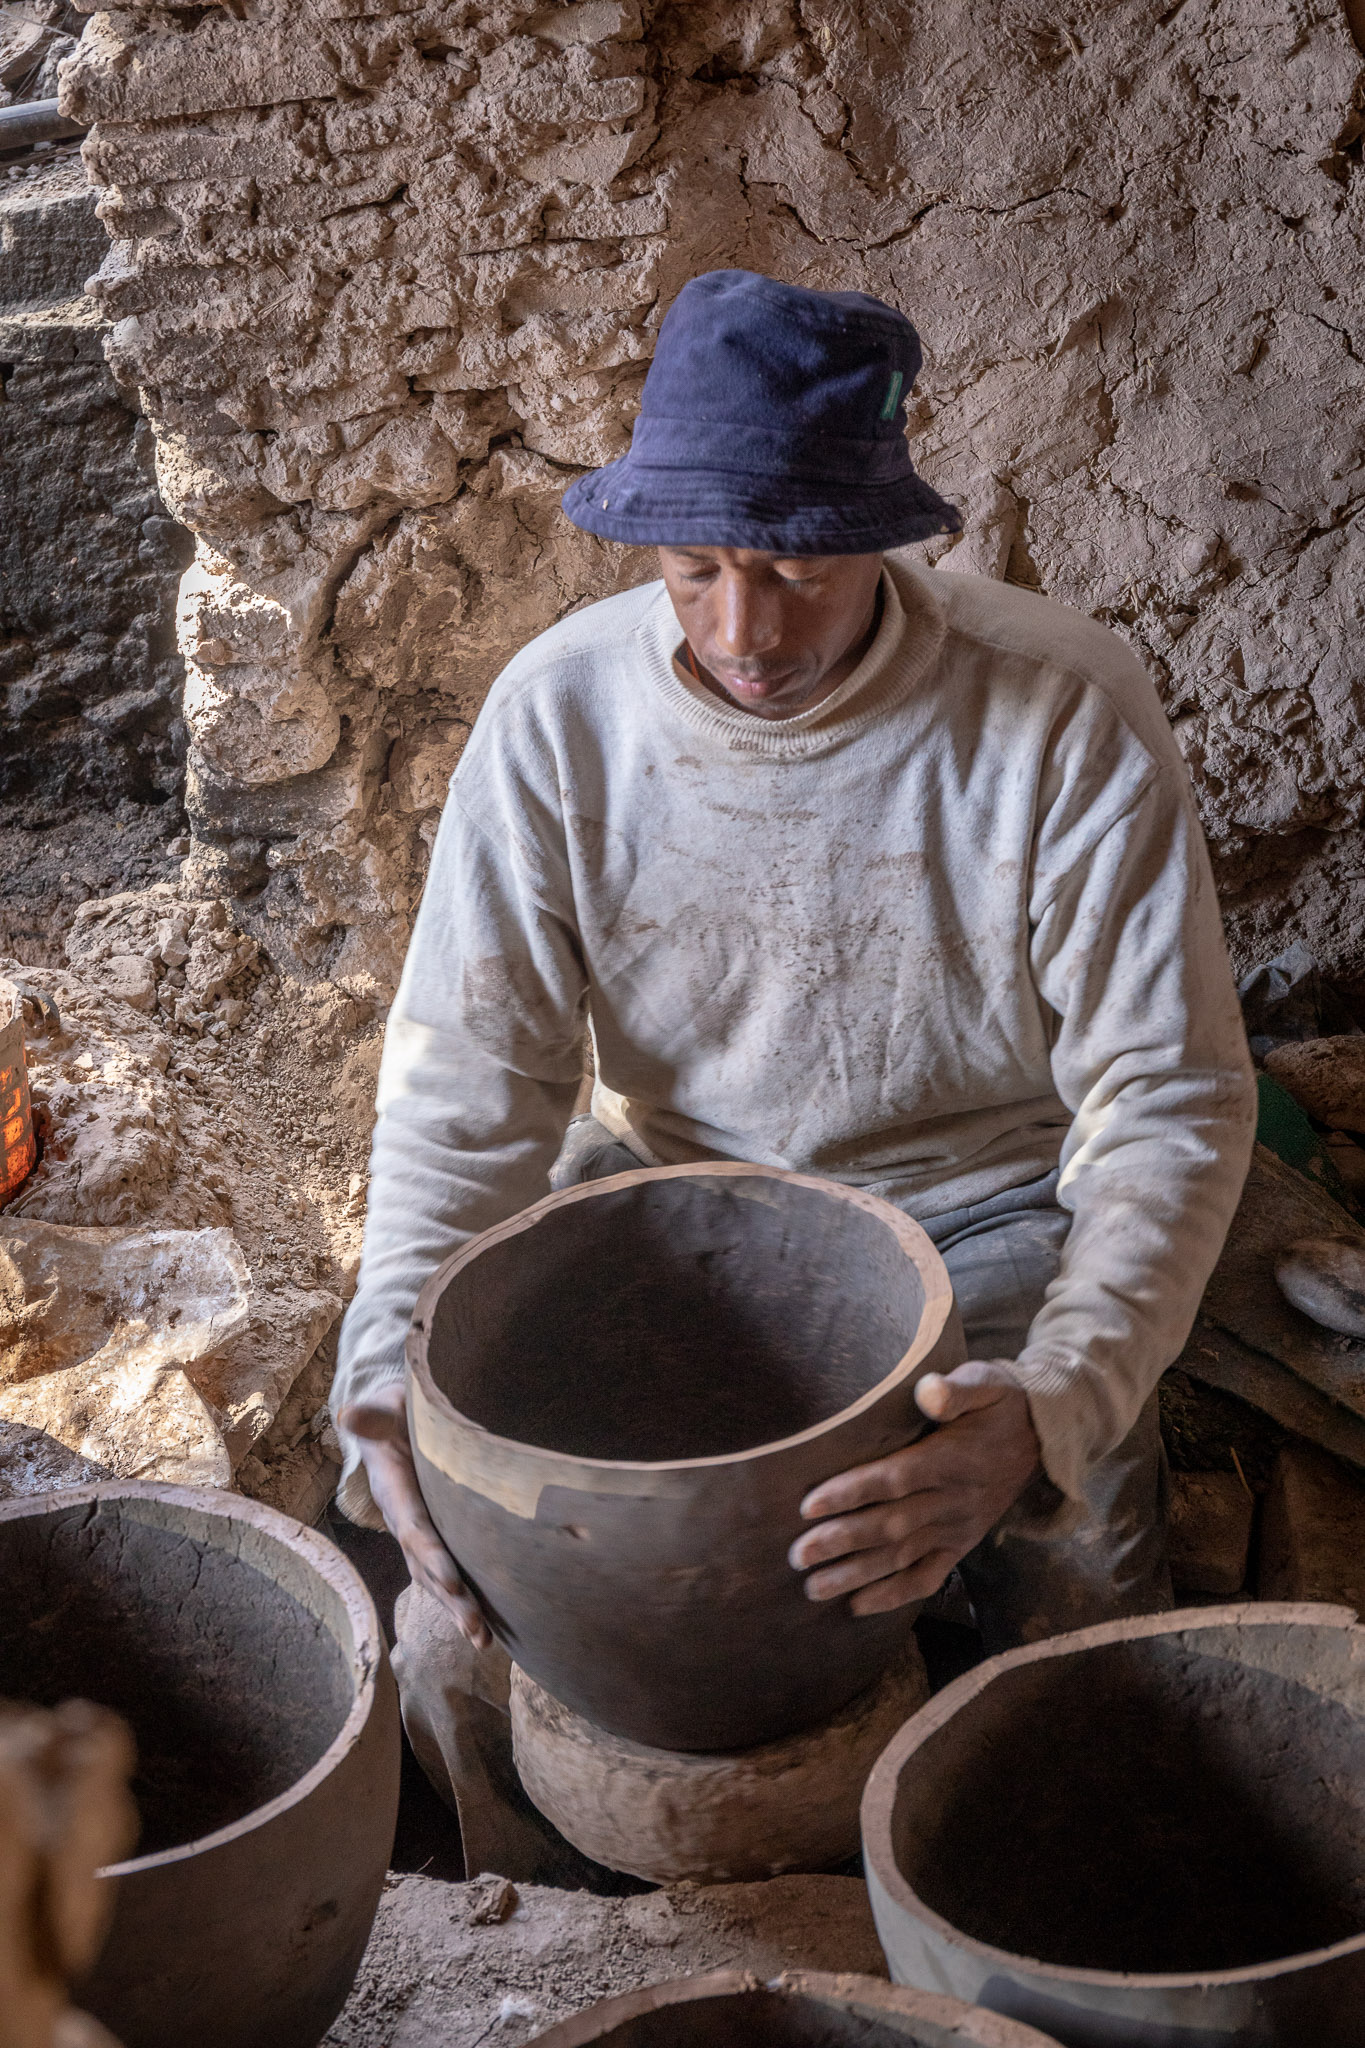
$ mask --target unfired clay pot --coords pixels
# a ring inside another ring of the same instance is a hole
[[[944,1990],[1035,2024],[1070,2048],[1355,2048],[1365,2045],[1365,1632],[1347,1609],[1266,1603],[1211,1607],[1110,1623],[1013,1651],[985,1663],[939,1693],[899,1732],[873,1770],[862,1804],[865,1865],[879,1935],[896,1981]]]
[[[1051,2048],[1057,2045],[1032,2029],[946,1997],[905,1990],[866,1976],[791,1971],[765,1984],[740,1971],[725,1971],[673,1980],[606,2000],[534,2037],[539,2048],[887,2048]]]
[[[397,1805],[399,1749],[396,1696],[374,1607],[353,1568],[326,1539],[259,1503],[213,1490],[117,1482],[0,1503],[0,1696],[48,1705],[78,1695],[116,1709],[133,1727],[139,1760],[132,1788],[144,1826],[138,1855],[104,1873],[117,1888],[111,1934],[78,1999],[128,2048],[314,2048],[347,1997],[368,1938],[392,1844]]]
[[[811,1603],[787,1560],[804,1494],[819,1481],[908,1443],[923,1429],[911,1390],[925,1371],[952,1369],[966,1354],[946,1272],[926,1233],[892,1207],[854,1188],[759,1167],[723,1165],[640,1170],[556,1194],[462,1248],[422,1290],[409,1342],[409,1416],[422,1489],[435,1521],[516,1663],[564,1705],[610,1732],[660,1749],[713,1751],[751,1747],[815,1725],[874,1683],[904,1641],[914,1610],[858,1619],[846,1601]]]
[[[930,1694],[925,1666],[913,1636],[875,1685],[814,1729],[742,1751],[713,1754],[662,1750],[626,1741],[571,1713],[514,1666],[511,1684],[511,1723],[518,1776],[532,1802],[570,1843],[598,1863],[660,1884],[753,1881],[791,1872],[818,1872],[846,1862],[859,1848],[859,1803],[869,1772],[886,1743]]]

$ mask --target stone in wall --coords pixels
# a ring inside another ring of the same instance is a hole
[[[116,387],[102,356],[99,312],[82,288],[109,251],[78,154],[69,147],[31,154],[0,169],[0,689],[0,804],[34,810],[45,822],[70,801],[157,803],[177,795],[183,778],[182,667],[174,639],[174,598],[189,546],[156,494],[151,431]]]
[[[1127,636],[1151,666],[1190,764],[1239,952],[1256,954],[1302,936],[1337,975],[1365,976],[1365,696],[1360,687],[1365,321],[1361,60],[1338,0],[1078,0],[1063,18],[1020,0],[701,0],[685,5],[596,0],[539,8],[520,0],[252,0],[181,10],[137,4],[93,19],[63,81],[65,111],[96,124],[84,150],[113,246],[98,283],[112,366],[151,420],[163,493],[198,545],[181,606],[195,868],[284,957],[363,992],[392,986],[449,763],[494,673],[515,647],[569,608],[650,573],[649,557],[585,541],[556,513],[557,494],[578,468],[621,452],[658,319],[687,275],[726,263],[890,298],[920,324],[928,358],[911,429],[921,466],[968,514],[945,565],[1026,583],[1091,612]]]

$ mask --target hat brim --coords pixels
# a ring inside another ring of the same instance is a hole
[[[962,530],[961,514],[912,470],[901,479],[860,485],[789,477],[777,483],[727,472],[653,467],[636,462],[628,455],[579,479],[562,495],[562,509],[575,525],[602,538],[636,545],[735,547],[790,557],[874,553]]]

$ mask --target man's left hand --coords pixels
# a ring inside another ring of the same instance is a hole
[[[788,1553],[793,1568],[810,1572],[805,1588],[808,1598],[824,1601],[852,1594],[851,1610],[860,1616],[885,1611],[928,1597],[941,1586],[951,1569],[996,1525],[1040,1469],[1039,1445],[1025,1395],[1002,1363],[971,1360],[946,1375],[927,1374],[915,1388],[917,1406],[938,1426],[932,1434],[900,1451],[822,1482],[801,1503],[801,1515],[820,1524],[800,1535]]]

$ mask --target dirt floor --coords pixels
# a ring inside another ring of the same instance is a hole
[[[791,1967],[887,1976],[863,1883],[847,1876],[810,1876],[714,1887],[680,1886],[620,1901],[529,1885],[514,1888],[492,1877],[452,1886],[416,1876],[390,1881],[352,1997],[324,2041],[323,2048],[474,2048],[481,2043],[517,2048],[556,2021],[600,1999],[663,1980],[723,1968],[750,1970],[765,1980]]]

